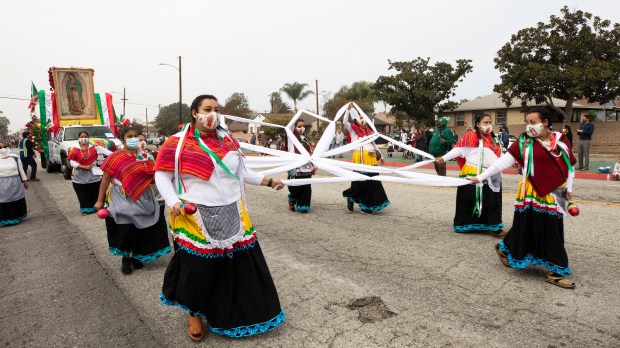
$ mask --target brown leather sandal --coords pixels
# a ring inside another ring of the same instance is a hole
[[[575,284],[574,282],[562,276],[555,276],[552,274],[547,274],[545,282],[567,289],[574,289],[576,285]]]
[[[297,210],[295,208],[295,205],[291,202],[289,200],[288,204],[289,210],[293,211]]]
[[[510,264],[507,258],[507,257],[499,247],[499,245],[496,245],[495,248],[498,255],[502,263],[505,267],[510,267]]]
[[[501,238],[505,237],[506,236],[508,232],[503,230],[496,233],[491,233],[494,237]]]
[[[203,328],[202,318],[197,316],[190,316],[188,320],[188,335],[192,341],[196,342],[200,342],[204,338],[205,334],[204,327]]]

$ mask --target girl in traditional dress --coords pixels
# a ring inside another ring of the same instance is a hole
[[[510,146],[505,154],[483,173],[469,179],[475,183],[482,182],[491,176],[511,166],[516,160],[523,168],[523,177],[519,184],[512,227],[502,241],[495,247],[502,263],[507,267],[522,269],[528,266],[541,265],[549,271],[546,277],[546,282],[565,288],[575,288],[575,283],[565,277],[572,274],[564,245],[564,231],[563,220],[566,215],[568,203],[572,197],[572,188],[575,158],[570,148],[564,141],[564,136],[558,132],[552,132],[549,128],[552,124],[550,112],[543,108],[535,108],[526,115],[526,133],[522,134],[517,141]]]
[[[312,189],[310,184],[305,185],[295,186],[288,186],[289,192],[288,199],[289,209],[292,211],[298,211],[302,213],[307,213],[310,209]],[[308,162],[302,166],[293,169],[288,172],[288,179],[301,179],[310,178],[315,174],[316,169],[312,163]],[[293,133],[296,138],[311,155],[313,148],[305,134],[305,122],[299,118],[294,125]],[[293,141],[287,137],[287,141],[285,143],[285,151],[300,153],[298,149],[294,146]]]
[[[281,180],[265,177],[246,168],[236,139],[228,134],[220,124],[224,124],[224,118],[217,114],[219,108],[217,100],[213,95],[200,95],[192,102],[191,113],[196,122],[186,125],[182,131],[168,138],[158,154],[155,179],[160,192],[170,209],[170,226],[176,249],[165,273],[161,301],[167,305],[175,305],[189,312],[188,335],[194,341],[201,341],[205,333],[201,317],[205,317],[212,332],[229,337],[243,337],[265,332],[277,327],[283,323],[285,316],[280,306],[278,295],[257,239],[255,229],[247,214],[243,183],[272,187],[278,190],[285,187]]]
[[[102,163],[103,177],[99,192],[99,196],[95,207],[98,211],[104,207],[104,198],[110,215],[105,218],[109,246],[109,250],[113,255],[122,256],[121,271],[125,274],[130,274],[132,269],[139,269],[143,267],[143,263],[153,261],[171,251],[168,238],[166,223],[164,215],[164,206],[158,204],[156,190],[154,186],[154,162],[150,159],[141,157],[138,152],[139,144],[136,131],[130,127],[124,127],[120,132],[119,137],[124,145],[123,149],[115,151]]]
[[[27,215],[27,209],[25,197],[29,182],[23,169],[19,156],[11,153],[5,142],[0,141],[0,226],[18,225]]]
[[[349,211],[354,211],[354,203],[358,203],[362,212],[369,214],[373,214],[382,210],[390,204],[381,182],[372,180],[364,181],[353,181],[350,188],[344,191],[343,195],[347,200],[347,207]],[[343,124],[347,131],[348,143],[354,142],[361,138],[369,136],[373,134],[373,130],[366,125],[366,121],[361,117],[351,102],[348,107],[348,111],[344,113]],[[378,159],[383,164],[384,160],[382,155],[374,142],[365,145],[354,151],[352,158],[352,162],[373,166],[377,166]],[[377,173],[363,172],[359,173],[370,177],[378,175]],[[349,123],[349,117],[353,118],[353,123]]]
[[[454,220],[454,232],[489,232],[498,237],[503,237],[502,208],[501,173],[497,173],[481,184],[475,186],[471,185],[459,186],[457,190],[455,215]],[[441,164],[452,159],[456,158],[461,169],[460,178],[474,177],[493,164],[502,154],[502,145],[492,132],[492,119],[487,113],[476,117],[473,130],[466,133],[453,149],[443,156],[436,159],[437,163]]]
[[[103,156],[111,154],[112,152],[99,146],[93,145],[89,143],[89,137],[86,131],[80,132],[78,140],[79,144],[79,148],[72,148],[67,158],[71,166],[74,168],[72,178],[73,186],[80,204],[80,212],[84,215],[90,214],[97,211],[94,206],[97,201],[100,187],[101,180],[103,173],[98,166],[103,160]]]

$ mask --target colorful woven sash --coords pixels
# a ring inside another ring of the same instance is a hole
[[[107,172],[113,177],[121,181],[124,192],[136,202],[142,194],[154,181],[154,164],[151,160],[140,161],[133,155],[128,153],[123,150],[118,150],[112,154],[102,163],[101,168],[103,171]]]

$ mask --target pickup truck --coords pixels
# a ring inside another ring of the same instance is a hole
[[[47,160],[47,173],[58,172],[62,172],[65,179],[70,181],[73,169],[66,159],[68,154],[72,148],[79,146],[78,139],[80,132],[85,131],[89,134],[90,143],[104,146],[111,150],[115,148],[120,148],[121,143],[110,129],[110,128],[104,125],[73,125],[60,128],[55,137],[49,133],[48,140],[49,156]]]

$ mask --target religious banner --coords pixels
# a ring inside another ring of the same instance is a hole
[[[55,94],[58,116],[61,121],[70,120],[93,120],[98,124],[100,120],[97,110],[97,105],[95,97],[93,80],[94,70],[81,68],[62,68],[52,67],[50,70],[50,78]]]

